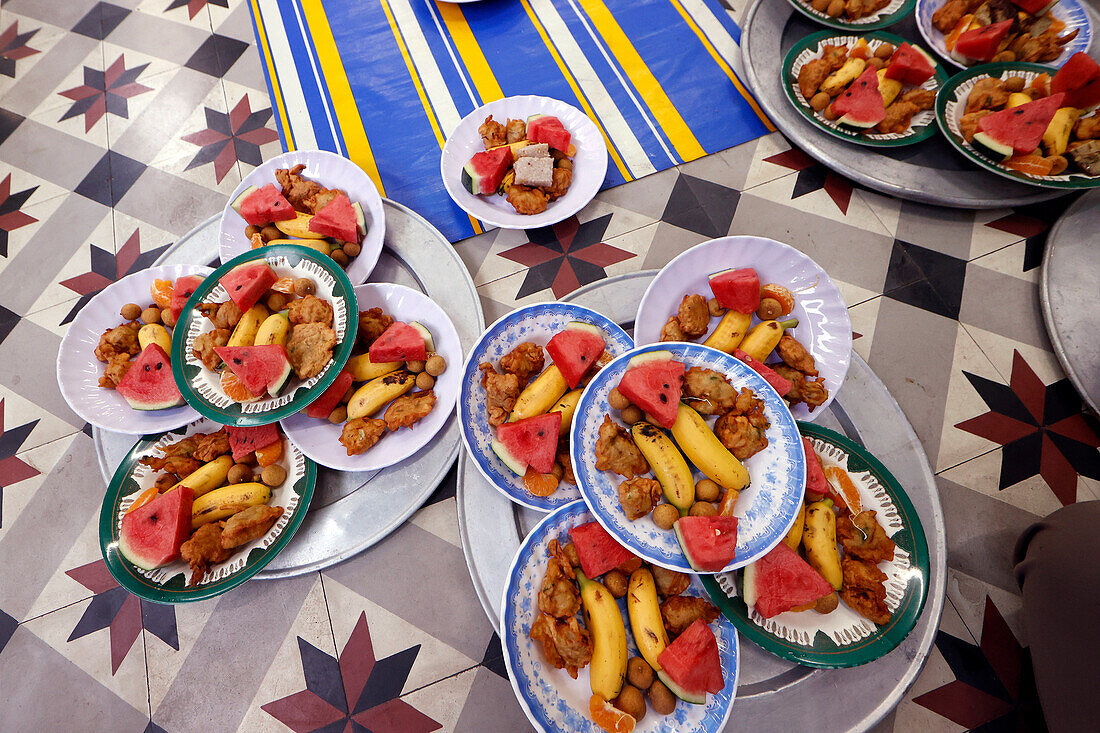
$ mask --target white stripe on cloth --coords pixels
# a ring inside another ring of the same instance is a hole
[[[739,46],[719,19],[712,12],[703,0],[680,0],[681,4],[708,38],[719,54],[734,71],[739,78],[743,78],[743,71],[742,60]]]
[[[281,90],[292,138],[297,149],[308,150],[317,149],[317,140],[303,91],[301,82],[278,6],[277,0],[257,0],[267,34],[268,42],[278,84]]]
[[[440,71],[431,52],[423,31],[408,0],[389,0],[391,9],[414,65],[423,85],[435,114],[444,137],[448,137],[458,124],[461,118]]]

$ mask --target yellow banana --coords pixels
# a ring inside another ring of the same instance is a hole
[[[816,569],[836,590],[840,590],[843,584],[843,577],[837,545],[835,517],[831,501],[823,500],[809,505],[806,510],[805,525],[802,541],[808,563]]]
[[[797,327],[798,319],[793,318],[782,321],[771,320],[760,323],[747,334],[739,347],[751,357],[759,361],[763,362],[775,348],[786,329]]]
[[[806,509],[804,501],[799,507],[799,511],[794,524],[784,538],[783,542],[791,549],[796,551],[802,539],[804,529]]]
[[[268,316],[260,325],[255,335],[254,345],[264,345],[277,344],[285,346],[290,328],[288,317],[285,313],[280,312]]]
[[[552,364],[523,390],[517,399],[509,419],[512,422],[546,413],[568,392],[568,384],[556,365]]]
[[[580,399],[583,389],[579,388],[566,393],[549,411],[556,411],[561,413],[562,417],[560,432],[560,436],[565,436],[570,432],[573,416]]]
[[[625,626],[616,600],[599,581],[588,579],[581,570],[576,570],[576,576],[579,584],[584,612],[593,643],[592,657],[589,670],[591,691],[608,702],[618,696],[624,684],[627,666],[627,650]]]
[[[363,382],[372,380],[398,370],[403,366],[404,362],[392,362],[374,363],[370,361],[369,354],[366,353],[350,358],[346,364],[345,369],[351,373],[355,382]]]
[[[192,506],[192,528],[196,529],[205,524],[227,518],[247,507],[265,504],[271,499],[271,489],[266,484],[255,482],[248,482],[223,487],[207,493],[195,499]]]
[[[227,345],[231,347],[240,346],[249,346],[253,345],[260,326],[268,316],[269,312],[263,304],[255,304],[242,314],[230,337]]]
[[[694,502],[695,485],[692,473],[680,451],[673,442],[660,429],[648,422],[641,421],[631,426],[631,436],[654,472],[668,501],[680,511],[681,516],[686,515]]]
[[[703,343],[707,346],[717,349],[726,353],[732,353],[741,343],[751,324],[752,314],[743,314],[733,310],[727,310],[713,331]]]
[[[228,472],[235,463],[230,455],[223,455],[203,465],[175,484],[169,490],[182,486],[186,486],[192,489],[196,499],[226,483]]]
[[[150,323],[142,326],[139,330],[138,335],[139,345],[144,350],[150,343],[156,343],[164,350],[166,354],[170,354],[171,350],[171,338],[164,326],[158,323]]]
[[[291,237],[295,237],[307,239],[322,239],[324,235],[308,230],[309,224],[312,219],[312,215],[300,212],[296,212],[296,218],[275,222],[275,226],[281,231]]]
[[[348,419],[365,418],[377,412],[387,403],[411,390],[415,383],[416,376],[406,370],[400,370],[377,378],[368,382],[359,388],[352,396],[348,404]]]
[[[719,440],[697,411],[680,402],[677,416],[671,431],[677,444],[687,457],[702,473],[725,489],[740,490],[747,486],[750,482],[749,474],[741,463]]]
[[[655,582],[650,569],[640,568],[630,576],[627,595],[627,605],[633,636],[642,656],[655,672],[662,669],[657,658],[669,643],[659,606]]]
[[[331,254],[332,247],[328,241],[324,239],[295,238],[297,239],[282,239],[272,240],[266,243],[268,245],[280,245],[289,244],[307,247],[326,255]]]

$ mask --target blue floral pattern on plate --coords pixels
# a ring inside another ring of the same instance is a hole
[[[667,351],[689,368],[695,366],[712,369],[726,375],[735,388],[749,387],[765,404],[765,412],[771,424],[766,432],[769,446],[744,462],[752,480],[741,493],[734,512],[738,519],[736,556],[722,573],[747,565],[766,553],[784,537],[794,522],[803,497],[805,482],[805,455],[797,425],[785,403],[770,385],[747,365],[730,355],[702,345],[682,343],[661,343],[639,348],[612,361],[593,378],[581,398],[574,416],[571,446],[571,458],[581,494],[598,521],[621,543],[637,555],[650,562],[674,570],[693,572],[683,554],[674,532],[660,529],[649,515],[633,522],[627,519],[618,498],[617,487],[623,479],[617,474],[596,470],[595,447],[604,414],[618,415],[608,404],[609,392],[617,386],[633,356],[656,351]],[[695,470],[696,481],[704,475]]]
[[[528,633],[538,613],[537,596],[549,557],[547,547],[550,540],[555,538],[563,544],[569,541],[568,529],[594,519],[584,503],[576,501],[552,512],[523,541],[513,561],[503,595],[501,612],[504,656],[512,686],[523,709],[534,726],[543,732],[600,733],[598,726],[589,718],[588,707],[591,691],[587,669],[581,670],[576,680],[545,662],[540,645],[531,641]],[[711,733],[722,730],[729,716],[736,693],[739,670],[739,640],[735,627],[722,615],[712,625],[718,644],[725,685],[720,693],[708,695],[706,705],[694,705],[679,701],[673,713],[662,717],[650,709],[634,730],[643,733],[662,731],[702,731]],[[618,602],[624,615],[630,657],[639,655],[629,624],[624,599]],[[693,577],[686,595],[706,597],[705,590],[697,577]]]
[[[477,367],[486,361],[498,367],[500,359],[519,344],[528,341],[543,345],[570,322],[579,321],[599,326],[604,333],[606,351],[615,357],[633,348],[633,341],[622,328],[598,312],[580,306],[556,302],[537,304],[517,309],[492,324],[476,343],[463,367],[458,408],[463,442],[475,466],[488,481],[511,500],[529,508],[545,512],[555,509],[579,498],[579,488],[564,483],[550,497],[535,497],[524,488],[522,477],[514,474],[492,450],[491,443],[495,436],[487,417],[486,394],[481,385],[481,373]],[[553,362],[546,356],[546,366]]]

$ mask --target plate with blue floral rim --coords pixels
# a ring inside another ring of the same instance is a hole
[[[787,0],[800,13],[816,22],[834,29],[859,32],[880,29],[890,26],[899,22],[912,11],[916,0],[888,0],[880,9],[856,19],[849,19],[843,14],[837,17],[830,16],[825,12],[815,9],[809,0]]]
[[[354,290],[343,269],[330,258],[312,249],[298,245],[269,245],[243,254],[222,265],[204,280],[188,300],[174,329],[172,347],[172,368],[177,385],[185,400],[202,415],[223,424],[238,426],[256,426],[278,421],[303,409],[323,394],[339,373],[350,356],[357,335],[358,311]],[[214,330],[214,324],[197,309],[200,304],[206,302],[222,302],[229,299],[224,287],[219,282],[220,278],[239,265],[257,261],[266,261],[279,277],[308,278],[314,283],[316,296],[329,304],[333,310],[332,329],[336,332],[337,343],[333,350],[333,357],[321,372],[302,381],[292,373],[278,395],[244,403],[235,401],[222,390],[219,371],[207,369],[191,350],[195,340],[200,334]]]
[[[632,358],[652,352],[666,351],[688,368],[701,366],[725,374],[735,389],[750,388],[762,402],[770,425],[766,431],[768,446],[743,463],[750,476],[750,483],[739,495],[733,514],[738,518],[736,556],[721,572],[727,572],[750,563],[765,554],[785,536],[797,517],[804,491],[806,470],[804,449],[794,418],[778,393],[759,375],[739,359],[706,346],[677,342],[667,342],[638,348],[614,359],[595,375],[583,393],[574,416],[570,449],[574,473],[582,496],[595,517],[615,539],[645,561],[680,572],[695,572],[688,563],[673,531],[660,529],[649,514],[635,521],[628,520],[618,499],[618,486],[623,478],[616,473],[596,469],[595,447],[605,415],[622,424],[608,402],[610,391],[618,385]],[[705,478],[701,472],[692,468],[695,481]]]
[[[142,437],[120,463],[107,490],[100,510],[99,531],[101,551],[110,573],[124,587],[138,597],[158,603],[182,603],[202,600],[220,595],[244,583],[265,567],[289,542],[302,522],[309,506],[316,482],[316,465],[283,437],[284,453],[276,463],[286,470],[286,480],[273,490],[269,506],[284,506],[284,513],[264,535],[235,550],[227,560],[211,565],[202,580],[195,586],[187,585],[191,574],[187,562],[178,559],[161,568],[144,570],[131,563],[119,552],[118,541],[123,516],[142,492],[153,486],[159,473],[139,462],[143,457],[163,455],[160,449],[193,434],[217,432],[223,425],[204,418],[178,429]]]
[[[919,516],[903,489],[881,462],[859,445],[834,431],[809,423],[800,423],[799,428],[810,440],[824,467],[837,466],[847,471],[858,490],[863,508],[875,510],[878,521],[897,546],[894,559],[877,565],[885,574],[886,603],[891,613],[889,624],[879,626],[859,615],[842,601],[835,611],[822,615],[814,611],[786,612],[766,620],[743,603],[740,572],[703,577],[702,581],[712,599],[745,637],[772,654],[803,665],[828,668],[858,666],[875,660],[897,647],[913,629],[923,609],[927,594],[930,565],[927,542]]]
[[[576,501],[557,509],[536,526],[519,547],[509,571],[501,603],[502,643],[507,670],[519,703],[533,725],[544,733],[601,733],[601,729],[589,718],[588,707],[592,692],[587,668],[580,670],[577,679],[572,679],[567,672],[546,662],[540,645],[530,639],[529,632],[539,612],[537,598],[549,557],[548,544],[554,538],[561,544],[569,542],[568,529],[593,520],[584,502]],[[650,707],[634,730],[641,733],[688,731],[715,732],[724,729],[735,700],[739,673],[739,639],[734,627],[721,615],[711,626],[717,641],[725,685],[721,692],[708,695],[706,705],[694,705],[679,701],[670,716],[660,716]],[[618,602],[624,617],[629,656],[640,656],[630,626],[624,598]],[[691,584],[683,595],[706,597],[700,578],[692,577]]]
[[[584,307],[560,302],[549,302],[522,307],[504,316],[489,326],[475,344],[463,366],[458,405],[463,443],[473,463],[490,484],[514,502],[535,510],[547,512],[580,498],[578,488],[562,482],[554,493],[547,497],[536,497],[523,487],[523,477],[512,472],[492,450],[491,443],[495,436],[493,427],[489,425],[485,390],[481,384],[480,363],[490,363],[497,368],[501,358],[521,343],[530,342],[545,346],[548,341],[571,322],[579,321],[597,326],[603,331],[606,352],[615,357],[634,348],[633,340],[621,327],[600,313]],[[553,362],[546,354],[545,367]]]

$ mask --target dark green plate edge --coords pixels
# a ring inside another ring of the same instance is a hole
[[[147,435],[140,438],[119,465],[105,494],[100,513],[99,532],[101,553],[110,573],[120,585],[139,598],[160,604],[169,604],[199,601],[220,595],[244,583],[265,567],[292,538],[304,519],[314,492],[317,473],[316,464],[303,454],[306,468],[305,476],[291,489],[300,495],[298,507],[287,526],[272,545],[255,558],[257,547],[250,554],[246,566],[239,571],[216,583],[190,588],[185,585],[183,591],[166,590],[164,586],[152,583],[136,573],[132,565],[124,559],[115,547],[110,547],[118,538],[115,520],[125,484],[130,479],[139,454],[166,434],[184,435],[188,426],[164,433]]]
[[[904,522],[902,533],[908,532],[912,538],[912,567],[920,571],[919,576],[912,576],[900,607],[888,626],[879,629],[855,648],[837,646],[821,634],[815,635],[813,647],[793,645],[770,634],[749,619],[747,608],[740,597],[730,599],[722,590],[713,576],[705,575],[700,577],[711,599],[746,638],[774,655],[806,666],[822,668],[854,667],[874,661],[896,648],[912,631],[923,609],[927,597],[930,562],[926,537],[917,512],[898,482],[880,461],[855,442],[831,430],[807,422],[797,421],[799,429],[804,435],[818,438],[841,446],[852,456],[864,462],[881,483],[898,508]]]
[[[930,123],[911,135],[897,140],[876,140],[868,139],[856,132],[849,133],[829,127],[818,120],[813,110],[802,105],[795,97],[792,86],[798,80],[791,75],[794,59],[804,50],[816,46],[823,40],[837,37],[837,32],[829,30],[812,33],[794,44],[783,59],[781,85],[789,102],[803,117],[820,130],[836,138],[866,147],[881,148],[894,148],[912,145],[923,141],[931,137],[936,133],[938,125]],[[886,41],[898,46],[902,43],[917,44],[897,35],[883,31],[861,32],[849,27],[844,27],[845,34]],[[937,90],[937,105],[942,89],[950,80],[941,62],[935,60],[936,66],[935,78],[940,86]],[[788,0],[794,4],[798,0]]]
[[[977,76],[984,75],[993,76],[1008,71],[1024,71],[1053,74],[1058,69],[1048,65],[1026,62],[1001,62],[974,66],[958,72],[938,91],[935,109],[936,121],[944,136],[952,146],[970,160],[986,170],[1005,178],[1037,187],[1074,190],[1100,187],[1100,176],[1089,179],[1081,179],[1066,181],[1048,181],[1030,177],[1003,167],[966,146],[963,141],[952,133],[947,123],[946,114],[947,103],[953,99],[955,91],[960,85]]]
[[[322,395],[335,379],[350,357],[356,340],[352,326],[358,313],[357,300],[352,286],[345,272],[330,258],[322,256],[315,250],[299,245],[269,245],[244,253],[224,264],[206,276],[201,286],[196,289],[185,305],[173,334],[171,361],[174,379],[186,402],[203,416],[221,424],[237,427],[266,425],[296,414]],[[244,414],[235,403],[236,413],[221,410],[206,402],[193,388],[185,373],[183,356],[187,331],[197,312],[196,308],[217,284],[221,277],[239,264],[282,255],[298,256],[296,263],[304,259],[317,263],[335,277],[336,287],[334,293],[344,299],[348,309],[348,328],[333,358],[333,365],[326,376],[312,387],[299,391],[291,402],[280,408],[262,413]]]
[[[912,12],[917,0],[906,0],[898,10],[871,23],[857,25],[830,18],[823,18],[817,15],[805,4],[797,0],[787,0],[791,5],[804,16],[816,23],[839,30],[860,32],[878,30],[891,26],[899,22]]]

